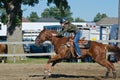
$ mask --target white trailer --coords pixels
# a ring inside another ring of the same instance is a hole
[[[7,36],[7,26],[0,22],[0,36]]]
[[[7,35],[7,26],[0,22],[0,41],[6,41]]]
[[[60,23],[58,22],[23,22],[22,25],[22,31],[24,32],[23,35],[23,39],[26,38],[30,38],[34,40],[36,39],[34,38],[38,35],[38,31],[39,33],[42,29],[43,31],[44,26],[60,26]],[[87,22],[72,22],[72,24],[77,25],[79,27],[87,26],[87,28],[95,26],[95,23]],[[84,35],[82,36],[87,36],[86,39],[89,39],[90,34],[89,36],[89,30],[83,30]]]
[[[96,26],[92,28],[90,28],[90,40],[109,40],[110,28],[111,27],[106,26],[108,27]],[[103,43],[108,44],[110,42],[105,42]]]

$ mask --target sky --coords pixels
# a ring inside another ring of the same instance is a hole
[[[71,11],[73,13],[72,16],[74,18],[80,17],[80,18],[85,20],[86,21],[93,21],[93,20],[97,13],[101,13],[101,14],[105,13],[108,17],[118,17],[118,0],[67,0],[69,5],[70,5]],[[23,17],[25,17],[29,16],[31,12],[37,12],[38,16],[41,16],[41,13],[45,10],[43,9],[48,8],[53,6],[55,6],[51,4],[50,6],[47,6],[47,0],[39,0],[39,4],[37,4],[33,7],[27,6],[28,5],[22,6],[23,12]]]

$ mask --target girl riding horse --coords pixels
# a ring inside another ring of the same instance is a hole
[[[46,74],[50,75],[51,71],[55,65],[57,63],[63,59],[69,58],[69,53],[71,53],[73,54],[72,57],[70,57],[71,58],[75,58],[76,57],[75,50],[73,46],[69,47],[66,44],[68,40],[68,38],[66,37],[62,37],[62,38],[54,36],[51,35],[53,34],[57,34],[57,32],[52,30],[45,30],[45,29],[41,31],[37,37],[35,41],[35,43],[38,47],[41,44],[45,41],[51,41],[51,42],[54,46],[54,48],[56,55],[50,58],[47,63],[45,67],[45,74]],[[91,41],[90,44],[90,48],[85,49],[81,49],[82,57],[85,57],[87,55],[91,56],[95,62],[107,68],[106,77],[108,77],[111,70],[112,70],[113,76],[113,78],[116,78],[116,70],[113,63],[109,62],[106,58],[106,53],[109,52],[114,52],[114,53],[119,55],[120,57],[120,48],[118,47],[113,46],[105,44],[100,43],[95,41]],[[49,64],[52,63],[52,65]]]

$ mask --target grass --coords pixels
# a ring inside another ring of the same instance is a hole
[[[42,64],[47,62],[48,58],[29,58],[27,57],[25,58],[21,59],[23,58],[19,59],[13,60],[15,59],[9,60],[11,59],[7,60],[7,63],[12,63],[10,64],[19,63],[33,63],[38,64],[42,63]]]
[[[47,63],[47,62],[49,58],[30,58],[26,57],[22,58],[18,57],[20,58],[18,60],[17,57],[14,63],[14,58],[10,59],[12,60],[8,59],[7,62],[8,63],[12,64],[21,63],[28,63],[41,64]],[[82,63],[80,62],[66,62],[66,60],[61,61],[65,63]]]

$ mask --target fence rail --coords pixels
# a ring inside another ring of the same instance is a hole
[[[32,41],[33,42],[30,41],[28,42],[0,42],[0,44],[34,44],[36,42]],[[94,41],[101,42],[120,42],[120,40],[96,40]]]
[[[32,56],[50,56],[56,54],[52,52],[50,53],[35,53],[25,54],[21,53],[17,54],[0,54],[0,57],[4,57],[2,56],[7,57],[14,57],[21,56],[19,57]]]
[[[16,51],[16,45],[21,44],[34,44],[36,42],[0,42],[0,44],[12,44],[14,47],[13,46],[14,50],[13,48],[13,53],[9,54],[11,53],[7,54],[0,54],[0,57],[14,57],[14,58],[18,56],[22,57],[29,56],[48,56],[56,54],[54,52],[46,53],[31,53],[27,54],[19,53],[19,55]],[[120,42],[120,40],[97,40],[97,42]],[[48,41],[48,43],[49,43],[49,42]],[[16,53],[17,53],[17,54],[16,55]],[[14,62],[15,62],[15,61],[14,60]]]

